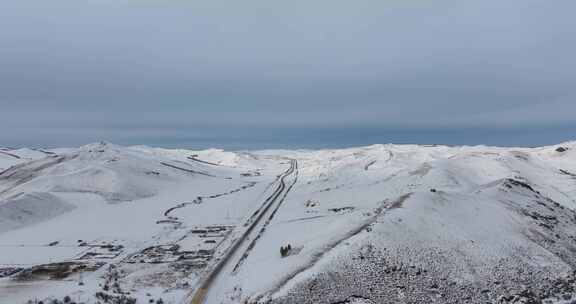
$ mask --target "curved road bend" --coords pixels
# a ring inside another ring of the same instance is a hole
[[[267,199],[267,203],[255,219],[251,217],[245,225],[247,228],[243,233],[229,248],[225,255],[220,258],[212,267],[199,284],[197,290],[189,296],[185,298],[184,304],[205,304],[208,295],[217,278],[221,275],[223,271],[229,263],[233,262],[232,258],[243,251],[250,243],[248,240],[256,237],[259,232],[256,228],[264,224],[265,220],[274,208],[271,208],[278,200],[284,198],[291,187],[286,186],[287,178],[293,175],[297,174],[297,161],[291,158],[291,165],[289,169],[282,173],[277,187],[271,196]],[[295,175],[294,181],[297,179]]]

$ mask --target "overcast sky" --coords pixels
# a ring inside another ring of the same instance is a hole
[[[404,142],[535,145],[576,138],[576,0],[370,0],[360,1],[326,0],[257,1],[135,0],[0,0],[0,146],[21,145],[76,145],[102,139],[120,143],[198,147],[256,148],[278,146],[340,146],[381,142]]]

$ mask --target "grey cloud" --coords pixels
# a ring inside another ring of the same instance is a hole
[[[302,1],[277,2],[252,0],[235,3],[225,1],[85,0],[32,1],[6,1],[0,5],[0,104],[2,112],[0,142],[34,143],[39,140],[36,130],[49,133],[52,138],[78,142],[88,137],[115,138],[128,142],[146,133],[160,137],[186,130],[225,128],[231,132],[239,128],[365,127],[418,128],[521,126],[551,126],[576,124],[572,117],[576,83],[576,22],[573,16],[575,1],[510,0],[436,1]]]

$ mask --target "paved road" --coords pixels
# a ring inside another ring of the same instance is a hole
[[[199,287],[195,292],[185,299],[185,304],[205,304],[209,293],[215,282],[220,275],[228,275],[223,272],[227,265],[232,266],[233,261],[236,265],[239,261],[236,261],[232,258],[240,255],[240,259],[246,258],[246,252],[249,252],[250,246],[250,239],[255,240],[262,229],[255,229],[264,225],[266,221],[279,206],[272,208],[275,203],[281,204],[287,193],[292,187],[287,186],[288,178],[294,175],[294,179],[290,180],[295,183],[297,176],[297,160],[291,160],[290,168],[283,173],[278,180],[278,185],[272,195],[267,198],[262,206],[255,215],[249,218],[242,228],[246,229],[242,234],[229,248],[225,255],[218,260],[208,272],[202,281],[200,282]]]

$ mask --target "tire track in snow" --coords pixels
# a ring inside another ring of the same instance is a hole
[[[262,227],[257,235],[250,244],[247,249],[244,253],[242,257],[235,266],[232,273],[236,273],[250,253],[255,246],[257,242],[265,232],[268,226],[273,219],[276,213],[282,204],[285,200],[288,194],[297,182],[298,178],[298,167],[296,162],[295,166],[296,176],[294,180],[288,188],[284,193],[283,197],[279,200],[276,207],[272,212]]]
[[[213,199],[218,198],[224,196],[231,195],[253,187],[258,183],[254,182],[248,182],[247,184],[235,189],[222,193],[206,196],[198,196],[194,201],[190,202],[181,203],[166,210],[163,214],[167,219],[156,222],[159,223],[170,223],[179,225],[182,224],[179,220],[179,217],[169,215],[174,211],[186,207],[193,204],[201,204],[204,199]]]
[[[215,282],[222,271],[245,242],[250,234],[257,226],[269,209],[285,190],[285,178],[294,173],[297,165],[297,160],[291,160],[291,167],[279,176],[280,184],[273,194],[267,198],[262,206],[249,218],[244,226],[247,229],[241,233],[241,236],[234,240],[233,244],[227,249],[227,251],[211,268],[198,286],[198,288],[185,298],[183,303],[190,304],[200,304],[204,303],[213,284]]]
[[[0,154],[6,155],[17,159],[21,159],[21,157],[15,154],[10,153],[5,151],[0,150]]]

